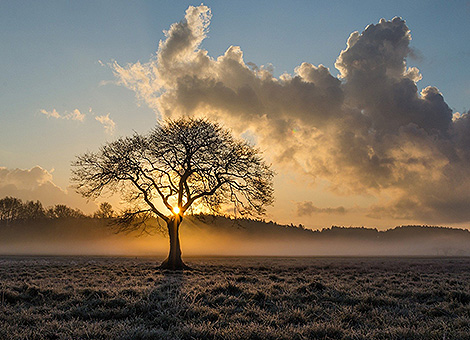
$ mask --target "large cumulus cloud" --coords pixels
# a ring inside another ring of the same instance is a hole
[[[161,42],[155,57],[147,63],[138,63],[122,66],[115,62],[113,69],[120,83],[135,91],[138,98],[156,110],[158,115],[168,117],[183,115],[204,115],[222,120],[239,133],[249,131],[255,134],[260,145],[269,152],[279,164],[286,164],[313,177],[329,180],[331,190],[344,194],[353,193],[373,194],[379,197],[379,203],[370,208],[369,216],[378,217],[386,216],[436,222],[461,222],[470,220],[470,122],[468,114],[454,114],[437,88],[429,86],[419,93],[417,83],[422,78],[418,69],[407,67],[406,59],[412,52],[410,48],[411,33],[403,19],[381,20],[378,24],[370,25],[361,33],[355,32],[350,35],[346,49],[341,52],[335,64],[340,73],[340,77],[334,77],[326,67],[303,62],[293,73],[275,77],[269,67],[260,67],[244,61],[242,50],[237,46],[230,46],[224,55],[214,58],[199,46],[207,34],[211,13],[208,7],[202,5],[198,7],[189,7],[183,20],[172,25]]]

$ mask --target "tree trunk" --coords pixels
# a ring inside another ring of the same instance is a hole
[[[182,217],[180,215],[176,215],[171,217],[167,224],[168,231],[169,235],[170,245],[170,249],[168,257],[163,262],[160,267],[161,269],[180,270],[187,269],[191,269],[183,263],[181,256],[182,252],[181,252],[179,236],[179,227],[182,221]]]

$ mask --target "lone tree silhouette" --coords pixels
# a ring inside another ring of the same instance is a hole
[[[127,201],[133,203],[133,208],[125,211],[116,219],[120,230],[130,230],[149,225],[145,222],[152,218],[159,218],[166,222],[170,243],[169,257],[161,264],[160,268],[176,270],[189,268],[182,262],[179,235],[179,228],[186,212],[196,210],[219,214],[231,207],[232,211],[241,215],[263,215],[265,206],[273,203],[273,188],[272,181],[274,173],[261,157],[260,152],[245,141],[234,138],[229,130],[206,119],[181,118],[174,120],[166,120],[158,124],[148,135],[140,135],[136,133],[131,137],[122,138],[104,145],[96,152],[91,152],[78,156],[73,163],[72,179],[78,192],[88,198],[96,198],[106,191],[124,194]]]

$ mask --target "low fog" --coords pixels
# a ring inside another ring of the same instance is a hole
[[[270,222],[247,220],[232,220],[220,217],[207,217],[203,218],[187,217],[181,226],[181,238],[183,257],[196,256],[463,256],[470,255],[470,234],[469,230],[419,226],[399,227],[385,231],[366,228],[349,228],[335,227],[314,231],[302,227],[280,225]],[[106,255],[129,256],[167,256],[170,241],[161,233],[148,233],[140,231],[124,234],[117,234],[111,225],[102,220],[84,219],[61,220],[4,226],[0,227],[0,254],[7,255]]]

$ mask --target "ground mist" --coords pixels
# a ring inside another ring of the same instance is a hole
[[[181,226],[181,240],[183,256],[208,255],[257,256],[436,256],[470,256],[470,230],[422,226],[404,226],[382,231],[372,228],[331,227],[313,231],[302,226],[282,225],[272,222],[248,219],[234,220],[222,217],[206,216],[186,216]],[[164,225],[158,233],[159,226],[156,222],[145,230],[138,230],[128,233],[117,233],[110,220],[91,218],[69,218],[64,219],[33,221],[0,226],[0,254],[7,255],[142,255],[164,256],[168,254],[169,244]]]

